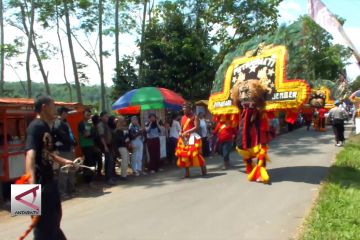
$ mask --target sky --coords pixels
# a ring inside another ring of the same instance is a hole
[[[344,26],[346,32],[358,51],[360,51],[360,23],[359,19],[360,7],[360,0],[322,0],[332,13],[340,16],[346,19]],[[279,7],[280,18],[279,23],[289,24],[297,19],[301,15],[307,14],[307,0],[284,0]],[[50,59],[43,62],[45,69],[49,74],[49,83],[64,83],[62,64],[60,53]],[[88,66],[84,71],[89,78],[89,84],[93,85],[101,83],[96,65],[87,57],[82,49],[74,42],[77,61],[87,64]],[[111,86],[115,59],[113,50],[114,46],[114,38],[104,37],[104,50],[108,50],[112,55],[104,60],[104,72],[105,82],[107,86]],[[129,34],[120,34],[120,54],[137,55],[139,50],[136,44],[136,36]],[[19,78],[25,81],[26,77],[25,64],[22,66],[18,66],[16,72],[11,68],[6,65],[5,74],[5,81],[19,81]],[[348,62],[353,63],[347,67],[347,73],[350,80],[355,79],[360,73],[360,68],[356,63],[355,58],[351,57]],[[57,36],[55,30],[50,30],[39,33],[44,40],[54,44],[57,46],[58,42]],[[5,43],[11,42],[16,36],[23,35],[20,31],[5,25]],[[85,38],[80,36],[80,40],[87,49],[92,49],[96,41],[96,36],[90,36],[89,41]],[[68,63],[71,61],[68,52],[66,35],[62,31],[61,36],[63,41],[65,57],[65,61]],[[36,68],[32,72],[32,79],[38,82],[42,82],[42,78],[40,73]],[[69,81],[73,82],[73,77],[71,64],[67,64],[66,75]],[[16,62],[21,61],[25,61],[26,56],[24,54],[11,61],[12,65],[16,67]],[[141,21],[141,14],[139,11],[137,21]],[[340,43],[341,39],[334,39],[334,43]],[[32,56],[31,62],[36,64],[36,59]],[[38,25],[36,28],[41,29]],[[66,27],[62,26],[63,30]]]
[[[332,13],[346,19],[346,21],[343,27],[346,33],[356,48],[360,52],[360,20],[359,16],[360,10],[360,0],[322,0],[322,1]],[[280,23],[290,23],[295,20],[301,15],[307,14],[307,4],[308,0],[284,0],[279,7],[279,12],[281,16],[279,20]],[[350,81],[354,79],[360,75],[360,68],[353,56],[349,60],[350,65],[346,68],[348,77]],[[343,43],[342,39],[334,39],[334,43]]]

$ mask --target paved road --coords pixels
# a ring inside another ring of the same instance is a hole
[[[151,240],[204,239],[208,240],[259,239],[268,239],[285,240],[292,239],[310,208],[313,200],[317,193],[320,183],[327,173],[329,167],[339,149],[334,146],[331,130],[321,133],[299,129],[289,134],[283,135],[272,142],[270,148],[270,157],[272,161],[269,165],[269,174],[272,181],[271,185],[248,182],[244,173],[244,168],[240,158],[234,153],[230,156],[234,167],[226,171],[220,170],[221,163],[219,158],[208,159],[209,176],[201,178],[199,169],[193,169],[191,173],[193,177],[185,180],[181,179],[183,172],[175,168],[155,175],[133,178],[126,184],[122,183],[112,188],[99,188],[90,192],[84,192],[77,198],[63,202],[63,215],[62,228],[69,239],[94,239]],[[29,217],[11,217],[3,213],[0,216],[0,239],[16,239],[29,223]]]

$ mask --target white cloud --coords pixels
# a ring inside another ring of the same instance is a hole
[[[279,21],[281,23],[288,23],[296,20],[300,15],[305,13],[305,8],[304,10],[298,2],[299,1],[291,0],[286,0],[281,2],[278,8],[280,16]]]

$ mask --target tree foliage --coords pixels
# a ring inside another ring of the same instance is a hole
[[[24,32],[22,39],[16,39],[17,43],[5,43],[2,48],[5,53],[5,60],[14,71],[24,70],[23,63],[25,59],[11,66],[9,59],[23,55],[26,50],[25,40],[32,40],[32,54],[36,52],[36,68],[41,66],[41,60],[46,60],[61,55],[64,64],[63,70],[72,68],[73,77],[68,79],[64,73],[64,79],[69,89],[63,92],[71,92],[75,82],[78,101],[87,94],[83,89],[90,79],[104,82],[100,58],[116,54],[112,64],[114,70],[112,91],[101,88],[104,97],[106,90],[114,100],[130,89],[145,86],[156,86],[168,88],[191,100],[208,98],[212,84],[216,78],[214,90],[219,89],[226,69],[235,56],[242,56],[246,51],[254,49],[262,42],[266,44],[283,44],[288,47],[289,57],[287,68],[288,78],[302,78],[317,86],[323,78],[334,82],[345,67],[349,52],[341,46],[331,44],[332,37],[307,17],[300,17],[298,21],[288,26],[278,26],[278,6],[281,0],[169,0],[165,1],[145,0],[7,0],[5,10],[7,14],[6,23]],[[122,41],[120,33],[137,34],[140,53],[132,56],[124,56],[124,50],[119,45]],[[37,33],[39,29],[46,31],[56,31],[58,42],[48,42]],[[35,30],[31,37],[26,32],[25,25],[29,26],[31,22],[30,2],[34,3]],[[94,67],[99,70],[99,74],[90,75],[87,70]],[[69,48],[71,61],[66,61],[64,56],[68,55],[62,50]],[[82,64],[88,62],[80,57],[84,55],[91,60],[89,66]],[[113,37],[114,44],[108,44],[108,39]],[[43,79],[47,72],[42,70]],[[104,45],[100,47],[103,37]],[[23,7],[25,15],[20,11]]]
[[[165,2],[155,12],[150,23],[148,25],[145,32],[144,59],[144,68],[143,72],[146,86],[156,86],[168,88],[180,93],[186,98],[194,99],[207,97],[213,77],[214,71],[213,61],[215,52],[210,46],[208,34],[202,26],[196,26],[196,22],[192,19],[187,17],[185,13],[177,6],[177,3]]]
[[[222,88],[222,82],[225,71],[235,57],[244,55],[247,51],[256,49],[260,43],[267,45],[285,45],[288,50],[287,70],[287,79],[305,79],[313,86],[317,86],[324,79],[329,80],[335,83],[338,80],[339,74],[344,73],[346,62],[350,55],[349,50],[339,45],[335,45],[331,43],[332,37],[324,30],[317,25],[308,17],[301,16],[296,22],[288,26],[284,25],[279,27],[274,33],[257,36],[239,45],[235,51],[227,55],[223,63],[218,70],[216,74],[216,80],[213,89],[214,93],[218,91]]]
[[[125,55],[119,62],[117,66],[117,73],[113,79],[113,83],[114,83],[111,94],[111,98],[115,101],[117,99],[122,95],[128,91],[132,89],[137,88],[139,87],[138,78],[137,73],[136,75],[136,70],[133,65],[134,59],[132,56]]]

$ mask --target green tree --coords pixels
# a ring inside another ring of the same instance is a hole
[[[133,65],[134,59],[133,57],[125,55],[118,63],[117,70],[117,72],[113,81],[114,84],[112,88],[111,97],[112,100],[115,100],[131,89],[138,88],[138,77],[136,73],[136,70]]]
[[[38,44],[40,36],[35,33],[34,28],[34,24],[36,20],[36,17],[41,10],[44,6],[44,2],[37,0],[9,0],[8,3],[8,7],[14,12],[11,18],[7,19],[9,24],[14,27],[15,27],[24,33],[28,39],[28,47],[26,59],[26,67],[28,82],[28,96],[31,97],[31,87],[30,64],[30,56],[32,51],[35,55],[36,59],[41,75],[43,79],[47,94],[50,94],[50,90],[48,80],[48,73],[46,72],[42,61],[48,57],[48,52],[49,54],[51,49],[49,47],[51,44],[44,42]]]
[[[278,26],[278,12],[277,7],[282,0],[253,1],[245,0],[179,0],[178,2],[184,5],[184,9],[188,11],[192,16],[197,18],[199,22],[203,24],[206,31],[211,33],[210,39],[211,39],[212,46],[216,46],[219,50],[215,60],[220,64],[226,54],[236,49],[238,45],[252,38],[253,37],[275,31]]]
[[[260,43],[267,45],[273,44],[276,45],[286,45],[288,52],[288,56],[286,73],[288,79],[305,79],[313,86],[318,86],[325,83],[330,87],[329,81],[334,83],[333,88],[335,91],[339,74],[343,72],[346,65],[346,61],[350,55],[350,51],[339,45],[333,45],[331,36],[317,25],[308,17],[301,16],[296,22],[288,26],[284,25],[279,27],[278,30],[270,34],[256,36],[249,40],[239,45],[235,51],[226,56],[223,63],[217,71],[214,85],[213,92],[218,92],[221,88],[224,74],[227,68],[231,63],[234,58],[244,55],[247,51],[257,49]]]
[[[145,33],[144,50],[144,67],[143,74],[146,81],[144,85],[156,86],[168,88],[182,94],[185,98],[196,99],[206,97],[210,89],[210,83],[215,72],[213,62],[215,52],[211,47],[208,34],[201,24],[197,24],[196,20],[188,17],[186,13],[182,12],[177,3],[167,2],[159,6],[146,29]]]

